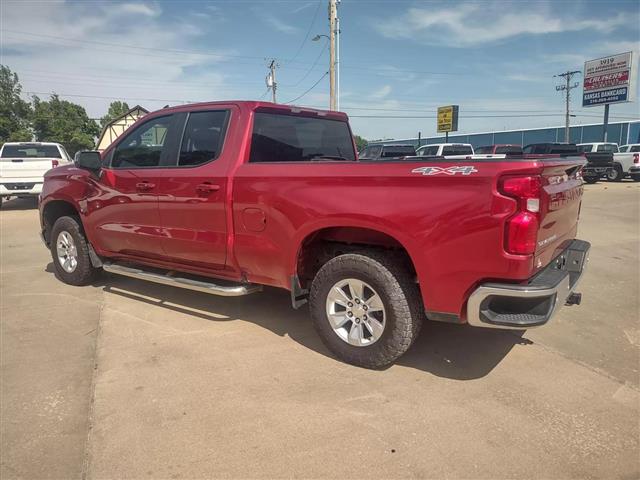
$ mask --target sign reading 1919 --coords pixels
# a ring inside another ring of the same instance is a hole
[[[633,62],[633,51],[597,59],[586,62],[584,68],[583,99],[583,107],[595,106],[616,103],[628,102],[633,101],[634,88],[637,69]]]

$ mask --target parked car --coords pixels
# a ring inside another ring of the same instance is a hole
[[[579,151],[583,153],[601,152],[613,153],[613,168],[608,171],[607,175],[607,179],[611,181],[621,181],[625,176],[630,175],[630,167],[637,166],[640,161],[640,153],[630,151],[620,152],[617,143],[594,142],[592,143],[583,143],[577,145]]]
[[[289,290],[294,309],[308,302],[314,327],[327,347],[339,358],[363,367],[380,368],[400,357],[417,337],[423,318],[487,328],[525,329],[546,324],[563,304],[578,304],[581,298],[574,290],[589,254],[589,243],[575,239],[583,189],[579,174],[586,162],[582,157],[542,157],[523,161],[461,162],[433,159],[358,161],[346,114],[258,102],[215,102],[166,108],[143,117],[103,152],[78,152],[75,164],[48,171],[39,203],[42,238],[51,252],[57,277],[72,285],[89,285],[100,270],[140,279],[223,296],[249,295],[267,285]]]
[[[68,154],[62,145],[58,143],[36,142],[6,142],[0,149],[0,205],[7,196],[35,196],[41,192],[45,172],[57,166],[69,164],[71,160]]]
[[[475,155],[515,155],[522,154],[523,150],[521,145],[511,144],[494,144],[496,145],[491,145],[474,148]]]
[[[640,144],[626,144],[628,145],[623,145],[619,147],[619,152],[633,152],[640,153]]]
[[[453,143],[441,143],[439,144],[430,144],[419,147],[416,151],[417,156],[436,157],[442,156],[447,158],[458,157],[465,159],[469,156],[474,155],[474,151],[471,144]]]
[[[555,143],[549,142],[547,143],[529,144],[523,148],[523,153],[530,155],[556,155],[565,156],[582,155],[586,158],[588,163],[582,170],[582,174],[585,182],[591,184],[595,183],[603,176],[608,174],[610,170],[614,168],[613,157],[613,152],[580,152],[576,144],[560,143]]]
[[[412,156],[416,155],[415,147],[411,144],[379,144],[365,147],[365,149],[359,154],[359,158],[365,160],[376,160],[384,158],[396,158]]]

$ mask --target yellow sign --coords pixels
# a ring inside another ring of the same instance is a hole
[[[452,105],[448,106],[439,107],[437,113],[437,132],[448,132],[457,131],[458,127],[458,105]]]

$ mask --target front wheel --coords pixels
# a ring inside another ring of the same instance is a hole
[[[374,251],[340,255],[330,260],[321,268],[312,282],[309,301],[313,323],[323,342],[336,356],[349,363],[368,368],[382,368],[392,363],[408,350],[418,335],[424,315],[419,289],[411,273],[402,260]]]
[[[67,215],[58,219],[51,230],[50,247],[54,266],[58,277],[67,284],[79,286],[91,284],[99,269],[93,267],[89,255],[89,247],[83,232],[79,219]]]

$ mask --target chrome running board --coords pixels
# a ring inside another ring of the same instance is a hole
[[[185,278],[176,277],[169,274],[163,274],[148,271],[115,263],[104,263],[102,267],[107,272],[139,279],[170,286],[197,291],[220,296],[234,297],[235,296],[242,296],[262,291],[262,286],[254,284],[244,284],[218,285],[213,283]]]

